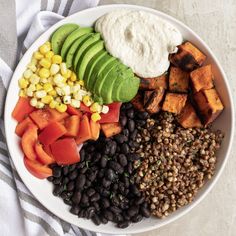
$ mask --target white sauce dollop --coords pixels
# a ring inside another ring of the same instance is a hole
[[[155,15],[144,11],[121,10],[117,10],[104,15],[98,19],[95,25],[95,30],[101,34],[105,42],[106,48],[111,55],[120,59],[123,63],[131,68],[138,76],[146,78],[151,77],[155,77],[161,75],[167,71],[170,63],[168,59],[169,54],[178,51],[176,46],[181,44],[183,40],[182,36],[179,30],[171,24]]]

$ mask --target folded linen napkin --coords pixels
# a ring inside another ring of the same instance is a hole
[[[86,8],[96,6],[99,0],[16,0],[4,1],[6,0],[0,0],[0,92],[0,190],[0,215],[1,235],[6,236],[12,235],[25,236],[39,236],[48,235],[52,236],[67,235],[101,235],[78,228],[63,221],[49,212],[35,199],[24,185],[22,181],[18,175],[12,162],[8,155],[7,148],[4,137],[3,110],[5,94],[15,65],[19,59],[20,55],[35,41],[40,34],[67,15]],[[16,17],[15,14],[15,6],[16,8]],[[16,44],[18,38],[18,46]]]

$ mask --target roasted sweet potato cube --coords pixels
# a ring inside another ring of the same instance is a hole
[[[187,101],[185,106],[181,112],[178,117],[178,121],[181,125],[181,126],[185,128],[202,127],[201,121],[197,115],[195,110],[189,101]]]
[[[163,74],[163,75],[153,78],[140,78],[140,89],[145,90],[153,90],[161,87],[166,89],[168,85],[168,79],[167,74]]]
[[[201,115],[202,121],[203,121],[204,125],[208,125],[208,124],[213,122],[220,114],[224,108],[224,107],[218,94],[216,90],[214,89],[211,89],[207,90],[202,90],[198,92],[193,95],[194,100],[196,103],[198,110]]]
[[[151,95],[154,91],[155,90],[149,90],[144,92],[144,98],[143,99],[144,103],[143,101],[144,105],[145,107],[145,105],[148,101]]]
[[[143,99],[143,95],[139,92],[140,93],[136,93],[138,94],[133,98],[131,102],[136,109],[140,111],[145,111],[144,106]]]
[[[206,57],[199,49],[189,42],[186,42],[178,46],[178,50],[177,53],[173,54],[171,54],[169,60],[170,58],[171,63],[177,67],[179,67],[183,70],[187,71],[191,71],[197,68],[203,64],[206,58]]]
[[[185,104],[187,100],[187,96],[186,94],[182,94],[172,93],[168,92],[170,93],[167,93],[162,107],[162,110],[177,114],[179,114],[182,110],[185,105]]]
[[[189,88],[189,73],[184,71],[179,68],[171,66],[173,67],[170,68],[169,81],[169,87],[170,91],[174,92],[187,93]]]
[[[213,78],[212,68],[211,65],[207,65],[199,68],[191,72],[190,75],[191,80],[194,92],[199,92],[197,91],[203,90],[210,89],[214,87]]]
[[[147,98],[147,102],[145,103],[145,107],[146,111],[152,114],[159,112],[161,109],[161,103],[163,99],[165,93],[165,89],[161,88],[159,88],[155,90],[150,93],[147,94],[149,94],[149,98]]]
[[[120,133],[122,130],[122,129],[119,123],[105,123],[107,124],[103,124],[102,123],[101,128],[103,132],[107,139],[108,138],[109,138]]]

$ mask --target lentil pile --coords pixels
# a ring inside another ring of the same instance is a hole
[[[205,181],[213,176],[216,164],[216,152],[220,147],[221,142],[223,138],[223,134],[219,131],[214,132],[209,128],[193,128],[185,129],[178,125],[174,116],[170,113],[162,112],[154,119],[148,119],[144,127],[139,127],[136,141],[139,143],[139,147],[134,151],[143,157],[136,176],[136,181],[139,185],[140,190],[145,193],[146,197],[151,208],[152,215],[156,216],[161,218],[167,216],[179,208],[193,201],[194,198],[200,188],[204,185]]]

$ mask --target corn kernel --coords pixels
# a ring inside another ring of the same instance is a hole
[[[26,97],[26,93],[25,90],[21,89],[19,92],[19,96],[22,97]]]
[[[70,104],[71,102],[71,96],[67,96],[69,95],[63,97],[63,103],[66,104]]]
[[[67,82],[67,78],[63,77],[63,81],[61,82],[66,83]]]
[[[67,71],[65,75],[63,76],[67,79],[70,78],[72,74],[72,71],[68,69],[67,70]]]
[[[48,51],[50,52],[45,53],[45,58],[50,59],[51,60],[54,54],[53,51]]]
[[[79,108],[80,106],[80,101],[73,99],[71,99],[71,106],[76,107],[74,108]]]
[[[46,45],[49,47],[50,47],[51,50],[51,42],[50,41],[46,41],[45,44]]]
[[[35,95],[37,98],[42,98],[46,96],[46,94],[47,96],[46,91],[42,90],[40,90],[36,92]]]
[[[29,97],[33,97],[33,91],[28,88],[26,91],[26,95]]]
[[[53,90],[53,86],[49,83],[45,83],[43,86],[43,88],[47,93]]]
[[[75,100],[82,101],[83,98],[81,94],[80,93],[76,93],[74,94],[73,95]]]
[[[36,108],[40,109],[44,108],[45,104],[39,101],[38,101],[36,105]]]
[[[92,112],[96,112],[100,113],[102,109],[101,105],[100,105],[96,102],[94,103],[90,106],[90,111]]]
[[[71,88],[71,93],[75,93],[79,91],[80,89],[80,85],[77,84],[75,85]]]
[[[95,122],[101,119],[101,118],[100,114],[96,112],[97,113],[93,113],[91,116],[91,119]]]
[[[56,108],[57,103],[58,105],[57,101],[52,100],[49,104],[49,107],[53,109]]]
[[[74,83],[72,81],[68,81],[67,84],[72,87],[74,86]]]
[[[30,105],[34,107],[36,107],[37,103],[37,99],[36,98],[32,98],[30,101]]]
[[[55,89],[57,93],[59,96],[63,96],[64,94],[63,95],[63,90],[61,88],[57,87]]]
[[[32,74],[30,78],[31,79],[29,79],[32,84],[38,84],[40,80],[39,76],[35,74]]]
[[[63,102],[62,101],[60,97],[56,97],[54,100],[59,103]]]
[[[59,65],[55,64],[52,64],[50,70],[51,75],[54,75],[58,73],[60,69]]]
[[[104,114],[107,114],[109,111],[109,107],[105,105],[102,106],[102,111],[100,111]]]
[[[53,80],[55,84],[58,84],[63,82],[63,77],[59,74],[57,74],[55,75]]]
[[[51,63],[49,59],[44,58],[40,60],[39,63],[42,67],[49,69],[51,67]]]
[[[83,97],[83,103],[87,106],[89,107],[92,103],[92,101],[91,97],[86,95],[86,96]]]
[[[33,92],[36,91],[36,86],[34,84],[30,84],[28,88],[26,89]]]
[[[53,96],[53,97],[57,95],[57,92],[55,90],[51,90],[51,91],[47,93],[52,96]]]
[[[62,63],[62,57],[59,55],[53,55],[52,58],[52,63],[58,64]]]
[[[83,80],[79,80],[78,83],[79,85],[84,86],[84,81]]]
[[[56,110],[60,112],[65,112],[67,110],[67,106],[64,104],[60,103],[56,105]]]
[[[29,69],[25,70],[25,72],[23,74],[23,76],[27,79],[29,79],[33,73],[30,69]]]
[[[34,51],[33,57],[34,59],[39,60],[43,58],[44,57],[40,52],[36,51],[35,53]]]
[[[70,87],[71,86],[67,85],[63,87],[62,88],[63,94],[66,95],[70,95]]]
[[[43,86],[40,84],[36,84],[36,90],[38,91],[43,89]]]
[[[36,69],[36,64],[35,64],[31,62],[27,65],[27,69],[28,67],[32,72],[36,72],[37,68]]]
[[[31,62],[30,63],[34,65],[37,65],[38,62],[37,59],[36,59],[32,57]]]
[[[29,83],[25,78],[20,78],[22,79],[19,79],[18,83],[20,88],[22,89],[27,88],[27,87]]]
[[[43,55],[50,51],[51,47],[50,49],[50,45],[49,45],[45,43],[46,44],[44,44],[41,46],[39,48],[40,53],[44,54]]]
[[[41,85],[42,84],[48,83],[48,79],[46,78],[41,78],[40,81]]]
[[[53,99],[53,97],[48,95],[44,97],[41,99],[41,103],[42,102],[45,104],[49,104]]]
[[[64,63],[64,62],[60,64],[60,70],[62,75],[65,76],[67,74],[67,70],[66,63]]]
[[[70,81],[74,82],[75,81],[77,80],[77,77],[75,73],[73,71],[71,74]]]
[[[39,76],[42,78],[48,78],[50,75],[50,71],[49,70],[45,68],[41,68],[39,71]]]

